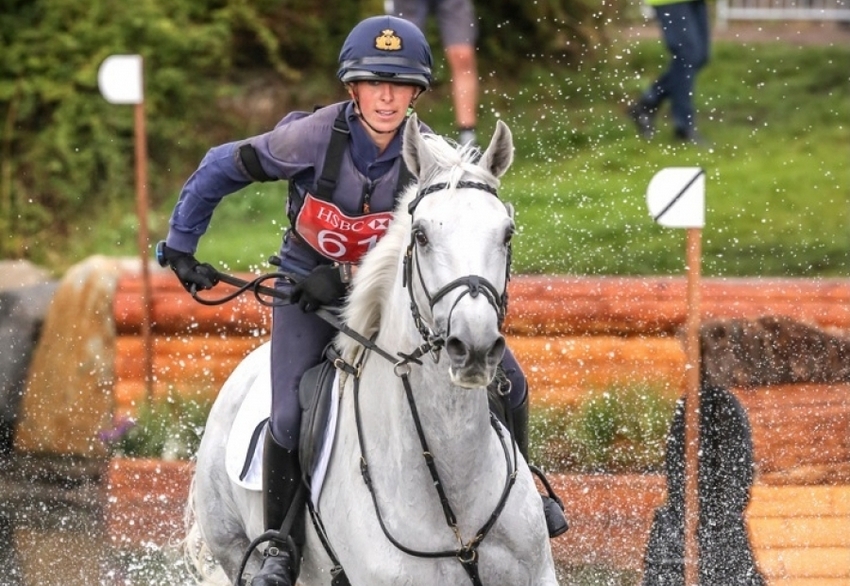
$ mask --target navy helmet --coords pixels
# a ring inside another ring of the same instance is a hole
[[[353,28],[346,39],[340,52],[338,78],[345,83],[354,81],[375,80],[417,85],[423,89],[428,89],[431,83],[432,55],[430,47],[422,31],[411,22],[394,16],[376,16],[365,19]]]

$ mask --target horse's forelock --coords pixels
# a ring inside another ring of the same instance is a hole
[[[455,145],[439,135],[428,134],[422,135],[423,141],[422,148],[428,148],[435,163],[427,170],[425,175],[419,178],[419,185],[423,187],[445,180],[453,189],[463,177],[470,176],[476,180],[484,182],[495,187],[499,187],[499,180],[486,169],[477,164],[480,154],[478,148],[472,145]]]

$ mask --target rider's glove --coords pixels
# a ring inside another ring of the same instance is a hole
[[[163,244],[158,252],[160,256],[160,263],[170,266],[185,289],[193,294],[200,290],[205,290],[214,287],[219,281],[216,270],[210,265],[206,263],[200,263],[192,254],[176,250]]]
[[[343,281],[339,267],[334,265],[319,265],[308,275],[293,287],[290,296],[291,303],[297,303],[303,312],[314,312],[324,305],[328,305],[339,301],[346,293],[346,285]]]

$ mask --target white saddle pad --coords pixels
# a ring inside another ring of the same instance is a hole
[[[255,380],[245,397],[235,417],[228,439],[225,452],[225,467],[230,480],[243,488],[254,491],[262,491],[262,461],[264,441],[267,428],[266,421],[271,413],[271,392],[270,369],[266,368]],[[329,418],[325,432],[326,436],[320,457],[311,478],[311,499],[314,506],[318,508],[318,502],[332,450],[338,412],[339,392],[338,387],[339,379],[336,371],[334,380]]]

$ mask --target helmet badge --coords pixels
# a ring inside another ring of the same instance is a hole
[[[380,32],[382,33],[375,38],[375,48],[382,51],[397,51],[402,49],[402,39],[398,36],[395,33],[392,29],[386,29]]]

